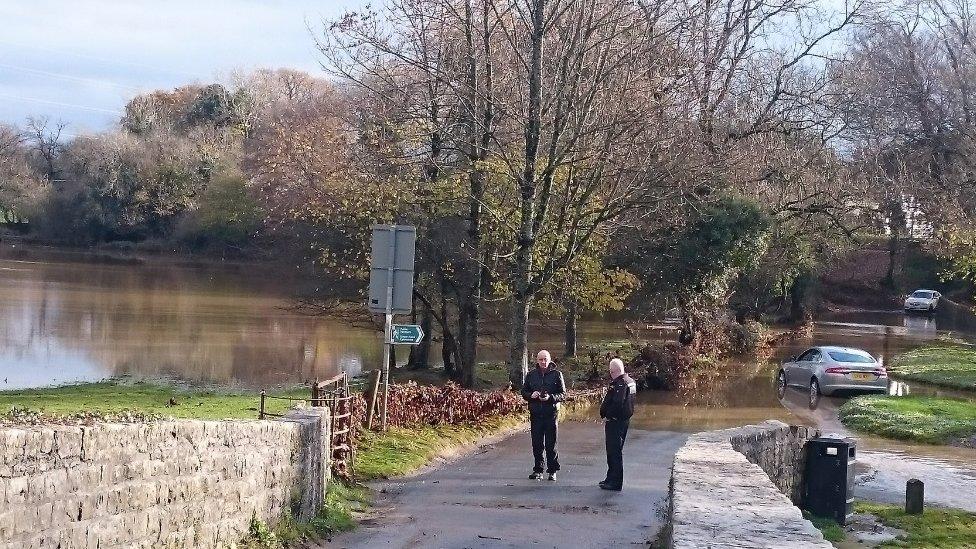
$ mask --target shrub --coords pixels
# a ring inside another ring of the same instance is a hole
[[[391,427],[433,426],[444,424],[458,425],[469,424],[476,424],[490,418],[523,412],[526,404],[519,393],[507,390],[498,390],[486,392],[465,389],[454,383],[438,386],[421,385],[411,382],[390,385],[389,408],[387,414],[387,424]],[[365,420],[367,403],[364,396],[358,394],[354,403],[354,415],[361,421]]]

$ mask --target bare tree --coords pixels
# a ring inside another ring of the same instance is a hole
[[[61,137],[66,124],[60,121],[49,128],[50,122],[46,117],[37,118],[29,117],[25,134],[36,154],[42,170],[48,181],[53,183],[59,179],[58,157],[62,149]]]

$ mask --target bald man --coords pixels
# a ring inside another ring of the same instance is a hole
[[[528,476],[532,480],[542,480],[543,464],[551,482],[556,480],[556,472],[560,469],[556,447],[557,431],[558,403],[563,400],[565,393],[565,385],[563,376],[555,367],[549,352],[543,349],[537,354],[536,368],[527,374],[521,393],[529,405],[532,443],[534,462],[533,472]],[[543,459],[543,450],[545,450],[545,463]]]
[[[629,427],[629,423],[634,411],[634,400],[636,392],[636,382],[624,372],[624,365],[622,360],[614,357],[609,364],[609,370],[611,381],[606,394],[601,405],[600,413],[605,422],[606,447],[608,468],[606,479],[599,483],[600,489],[618,491],[622,490],[623,480],[623,462],[622,451]]]

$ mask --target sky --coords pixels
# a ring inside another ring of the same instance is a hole
[[[28,116],[46,117],[52,122],[64,121],[68,135],[108,129],[118,122],[127,101],[139,93],[197,82],[227,81],[232,73],[262,67],[289,67],[319,74],[318,57],[309,27],[320,27],[321,20],[361,6],[364,0],[0,0],[0,123],[23,125]]]

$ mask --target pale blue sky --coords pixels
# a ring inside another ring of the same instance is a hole
[[[0,0],[0,122],[22,124],[28,115],[41,115],[68,123],[68,132],[74,134],[108,128],[116,122],[126,101],[137,93],[159,88],[170,88],[186,83],[225,80],[232,71],[266,67],[289,67],[314,72],[319,72],[314,42],[306,26],[365,3],[361,0]]]

